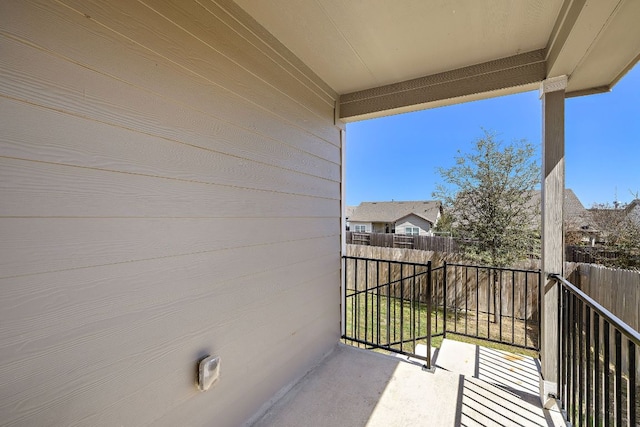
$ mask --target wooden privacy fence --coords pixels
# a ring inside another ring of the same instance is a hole
[[[565,250],[565,260],[569,262],[575,262],[591,264],[596,264],[612,266],[618,266],[636,268],[640,268],[640,254],[628,250],[614,249],[609,247],[595,246],[566,245]]]
[[[450,237],[434,236],[423,236],[407,235],[387,233],[365,233],[346,231],[346,243],[351,244],[393,248],[414,249],[419,250],[430,251],[447,252],[452,253],[460,251],[460,245],[456,240]]]
[[[371,285],[382,279],[392,283],[393,295],[397,297],[405,291],[399,285],[409,286],[407,277],[413,276],[413,272],[406,264],[394,263],[383,263],[381,260],[397,261],[403,263],[425,264],[431,260],[434,270],[443,264],[447,265],[447,274],[449,282],[446,302],[448,306],[493,313],[494,296],[490,291],[495,282],[502,291],[498,298],[497,309],[521,319],[534,319],[538,312],[538,288],[537,279],[533,279],[531,272],[537,273],[540,263],[533,260],[517,269],[498,269],[490,267],[471,266],[465,263],[460,257],[444,255],[434,251],[408,250],[374,247],[356,247],[349,245],[346,250],[349,256],[380,260],[377,272],[372,270],[368,272],[368,277],[363,276],[365,269],[360,269],[360,279],[357,286]],[[434,275],[434,298],[444,300],[444,289],[441,282],[445,278],[437,269]],[[424,289],[424,277],[419,278],[420,289]],[[354,274],[355,269],[350,269],[350,274]]]
[[[434,286],[433,292],[437,301],[443,301],[443,317],[447,319],[447,332],[538,350],[539,346],[541,274],[539,270],[529,270],[458,264],[449,264],[445,262],[442,266],[433,270]]]
[[[427,288],[427,266],[423,264],[411,263],[404,261],[387,261],[379,259],[349,258],[344,261],[348,264],[345,269],[346,273],[345,279],[347,289],[358,291],[376,290],[378,287],[385,286],[385,297],[401,298],[408,297],[415,298],[421,302],[426,302]],[[413,295],[415,289],[416,296]]]
[[[537,320],[539,309],[539,290],[540,270],[526,270],[467,265],[461,264],[445,264],[446,276],[444,271],[435,278],[443,283],[447,282],[446,299],[447,306],[459,311],[477,311],[481,313],[490,314],[496,312],[505,316],[514,316],[519,319]],[[433,290],[437,298],[444,298],[444,287],[436,285]]]
[[[444,302],[446,292],[446,304],[451,310],[464,311],[476,311],[487,314],[492,314],[496,311],[506,316],[514,316],[519,319],[537,319],[538,309],[539,271],[496,268],[492,267],[444,263],[442,267],[434,265],[433,290],[435,300]],[[349,288],[358,291],[373,289],[383,284],[390,284],[389,288],[390,296],[397,298],[408,296],[417,297],[420,302],[426,302],[426,291],[427,283],[426,266],[412,263],[377,260],[365,260],[349,259],[350,264],[346,280]],[[410,294],[415,287],[416,296]],[[446,272],[440,269],[446,267]]]
[[[635,330],[640,332],[640,271],[616,269],[590,264],[579,264],[578,269],[568,277],[571,282],[584,292]]]

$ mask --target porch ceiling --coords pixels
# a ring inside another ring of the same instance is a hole
[[[640,2],[633,0],[496,0],[489,1],[459,0],[434,1],[410,0],[395,2],[384,0],[351,1],[335,0],[235,0],[237,4],[292,52],[340,96],[341,118],[352,120],[448,104],[533,89],[544,78],[565,74],[569,76],[568,96],[609,90],[640,58],[640,26],[635,22],[640,15]]]

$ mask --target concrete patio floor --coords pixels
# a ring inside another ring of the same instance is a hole
[[[318,366],[306,376],[268,410],[254,425],[259,427],[316,426],[566,426],[558,409],[543,410],[538,399],[538,362],[529,357],[445,339],[440,349],[434,354],[436,368],[433,373],[422,370],[422,362],[402,357],[382,354],[341,344]]]

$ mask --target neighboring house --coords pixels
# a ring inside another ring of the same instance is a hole
[[[564,192],[564,224],[566,236],[573,235],[572,240],[590,244],[594,244],[598,233],[597,228],[589,210],[586,209],[575,194],[571,189],[566,188]],[[541,194],[540,190],[536,190],[531,201],[532,206],[539,208],[541,201]],[[535,217],[539,220],[539,216]]]
[[[625,207],[624,211],[627,218],[640,227],[640,199],[634,199],[630,204]]]
[[[433,229],[442,213],[442,206],[440,201],[393,201],[389,202],[364,202],[357,206],[349,218],[350,230],[358,232],[379,233],[390,233],[412,235],[433,235]]]
[[[630,226],[640,227],[640,199],[636,199],[625,206],[624,204],[614,203],[614,207],[595,207],[588,210],[590,214],[599,225],[599,232],[597,238],[597,242],[603,244],[610,243],[610,233],[625,233],[621,227]]]

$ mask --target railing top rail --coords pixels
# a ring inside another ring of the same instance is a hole
[[[429,272],[427,270],[422,272],[411,275],[403,276],[402,278],[393,280],[376,285],[372,285],[366,289],[358,290],[348,295],[350,296],[365,293],[379,289],[389,286],[399,284],[405,281],[418,278],[419,280],[423,276],[427,276]]]
[[[448,263],[447,261],[446,266],[463,267],[467,267],[483,269],[488,269],[502,271],[511,271],[527,273],[538,273],[542,271],[539,269],[525,269],[517,268],[501,267],[497,267],[478,265],[463,264],[455,263]]]
[[[342,258],[345,259],[350,259],[366,261],[388,262],[389,263],[409,265],[415,266],[428,267],[431,262],[430,260],[425,263],[421,263],[409,262],[403,261],[389,260],[374,258],[359,257],[353,256],[343,255]]]
[[[609,323],[613,325],[625,335],[630,340],[636,345],[640,346],[640,333],[631,327],[612,313],[583,292],[570,282],[563,277],[557,274],[550,274],[549,278],[558,282],[561,286],[565,287],[593,309],[598,312],[600,316],[604,318]]]

